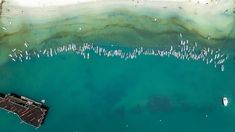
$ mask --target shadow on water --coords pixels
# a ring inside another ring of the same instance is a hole
[[[149,98],[147,103],[146,106],[150,112],[154,113],[159,112],[170,112],[172,108],[171,102],[170,99],[165,96],[153,95],[155,96],[152,96]]]

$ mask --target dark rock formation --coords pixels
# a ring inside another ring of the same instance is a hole
[[[172,107],[171,104],[170,100],[166,97],[162,96],[151,96],[146,105],[147,109],[149,109],[149,111],[153,113],[160,112],[165,112],[170,111]]]

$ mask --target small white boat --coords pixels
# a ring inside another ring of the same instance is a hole
[[[41,102],[42,103],[44,104],[46,101],[45,99],[42,99]]]
[[[229,102],[227,97],[223,97],[222,102],[222,104],[226,107],[227,107]]]
[[[221,71],[224,71],[224,65],[221,65]]]
[[[28,42],[26,40],[24,44],[27,49],[28,46]]]
[[[7,28],[5,27],[0,27],[4,30],[7,31]]]

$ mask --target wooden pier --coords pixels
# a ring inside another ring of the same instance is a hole
[[[19,95],[13,93],[5,95],[5,94],[0,93],[0,108],[4,109],[15,114],[17,114],[20,119],[27,124],[31,125],[37,128],[41,126],[43,124],[48,111],[48,107],[40,103]]]

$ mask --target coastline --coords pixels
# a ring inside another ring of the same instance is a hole
[[[174,25],[178,25],[190,32],[194,32],[201,36],[205,38],[209,37],[212,39],[218,39],[226,37],[235,37],[231,34],[233,30],[234,20],[234,15],[231,8],[235,5],[235,3],[231,2],[223,3],[222,2],[218,3],[212,2],[208,4],[191,2],[185,1],[180,0],[180,2],[162,1],[157,0],[155,1],[149,1],[143,2],[141,1],[137,4],[130,1],[114,1],[116,0],[109,1],[101,0],[96,2],[94,1],[82,2],[75,4],[60,6],[62,5],[52,5],[48,2],[48,6],[44,5],[44,6],[40,5],[24,6],[11,2],[17,0],[10,0],[4,4],[4,8],[1,20],[2,27],[6,27],[5,33],[10,34],[15,33],[21,29],[25,25],[30,24],[37,27],[37,25],[43,24],[47,27],[48,22],[51,23],[60,21],[66,19],[70,19],[74,17],[78,17],[82,19],[87,19],[82,23],[87,23],[91,26],[98,26],[93,24],[89,19],[95,19],[99,17],[107,21],[106,25],[100,25],[104,27],[109,24],[110,21],[104,19],[111,19],[107,15],[116,13],[129,13],[130,16],[135,17],[139,17],[143,16],[143,20],[142,26],[140,30],[149,30],[150,28],[144,25],[144,19],[151,19],[157,23],[161,23],[161,21],[165,21],[168,23],[173,23]],[[129,23],[135,26],[135,23]],[[222,0],[226,2],[228,0]],[[154,25],[151,25],[154,29]]]
[[[30,48],[35,48],[39,49],[43,47],[51,46],[47,44],[55,41],[55,47],[57,43],[62,43],[64,44],[74,42],[82,44],[85,42],[107,43],[117,44],[121,46],[134,47],[144,46],[145,47],[157,47],[160,45],[166,45],[174,40],[170,40],[180,33],[192,34],[198,39],[200,39],[208,45],[214,46],[219,45],[218,43],[227,39],[233,39],[235,35],[233,27],[234,23],[234,14],[223,14],[224,10],[232,7],[231,3],[218,4],[212,3],[207,4],[203,3],[187,2],[151,1],[135,3],[132,1],[111,1],[83,2],[76,4],[61,6],[62,5],[46,6],[41,6],[35,7],[31,6],[20,6],[11,2],[13,0],[9,0],[10,2],[5,2],[0,24],[6,29],[0,33],[0,40],[1,50],[6,49],[10,51],[11,49],[16,48],[23,49],[25,41],[30,42]]]

